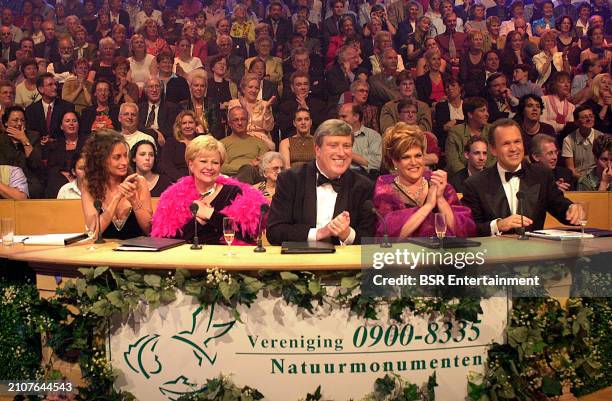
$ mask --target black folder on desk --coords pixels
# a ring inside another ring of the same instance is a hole
[[[156,238],[144,236],[138,237],[122,241],[120,246],[114,249],[116,251],[133,251],[156,252],[166,250],[180,245],[186,242],[182,239],[160,238]]]
[[[477,241],[471,240],[465,238],[453,237],[445,237],[442,241],[443,249],[479,247],[481,243]],[[405,242],[411,243],[432,249],[440,249],[440,240],[436,237],[416,237],[406,239]]]
[[[286,241],[282,243],[281,254],[318,254],[335,253],[335,247],[333,244],[325,242],[290,242]]]

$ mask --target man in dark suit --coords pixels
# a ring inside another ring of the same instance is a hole
[[[162,84],[158,77],[153,77],[145,82],[145,101],[139,104],[139,130],[152,136],[162,147],[165,143],[165,139],[173,135],[173,127],[176,117],[180,111],[178,105],[167,101],[162,101]]]
[[[327,51],[327,47],[329,43],[331,37],[340,34],[339,25],[340,17],[342,17],[344,13],[345,7],[345,0],[333,0],[331,5],[332,7],[332,15],[324,20],[321,25],[321,31],[323,42],[323,55]],[[353,21],[355,29],[358,33],[361,32],[360,27],[353,13],[349,13]]]
[[[67,111],[74,111],[74,104],[65,101],[58,97],[57,83],[53,75],[49,73],[42,73],[37,80],[37,89],[41,96],[41,100],[36,101],[26,108],[25,113],[26,123],[28,130],[35,131],[40,135],[43,145],[52,136],[60,135],[61,119]]]
[[[496,6],[491,7],[486,10],[486,17],[496,16],[501,20],[499,21],[504,21],[510,19],[510,15],[507,9],[505,4],[505,0],[496,0]]]
[[[458,193],[463,193],[465,189],[464,182],[471,176],[479,173],[485,168],[488,154],[488,143],[486,139],[480,136],[472,136],[467,142],[464,148],[464,155],[467,161],[467,167],[453,174],[449,177],[448,181]]]
[[[327,73],[326,82],[328,94],[328,107],[335,108],[341,95],[345,92],[349,91],[351,83],[355,80],[359,67],[362,62],[362,60],[357,49],[351,46],[343,46],[338,53],[338,61]]]
[[[269,25],[269,32],[274,44],[274,51],[278,50],[278,45],[283,45],[288,43],[293,31],[291,22],[282,16],[283,7],[281,3],[277,1],[270,2],[268,18],[264,19],[263,22]]]
[[[122,9],[122,0],[110,0],[109,4],[111,24],[120,24],[126,27],[130,27],[130,19],[129,15],[126,11]]]
[[[326,97],[325,80],[323,74],[324,69],[320,55],[309,55],[308,50],[304,47],[299,47],[292,50],[290,60],[283,62],[283,87],[287,88],[291,86],[291,74],[298,71],[305,73],[309,76],[310,95],[318,98],[323,101]],[[283,93],[283,101],[292,97],[292,93],[286,90]]]
[[[42,30],[45,37],[45,41],[35,45],[34,48],[34,53],[35,57],[40,58],[44,58],[50,63],[58,61],[60,57],[58,46],[58,41],[56,35],[55,22],[48,20],[42,23]]]
[[[13,34],[9,26],[0,26],[0,61],[6,65],[10,62],[16,59],[16,53],[19,48],[19,44],[13,41]]]
[[[364,204],[372,198],[373,184],[369,179],[349,169],[352,158],[353,135],[351,126],[342,121],[333,119],[321,124],[314,135],[316,160],[296,169],[288,170],[279,176],[275,193],[267,221],[267,237],[272,244],[279,245],[284,241],[330,241],[336,244],[360,244],[362,238],[374,235],[375,223],[375,214]]]
[[[443,18],[444,24],[446,28],[445,32],[436,36],[436,42],[437,42],[443,57],[454,66],[458,67],[460,58],[465,52],[467,47],[467,34],[456,31],[457,25],[457,16],[455,12],[448,12]]]
[[[496,164],[465,180],[465,190],[463,194],[462,203],[470,208],[477,227],[477,233],[481,236],[498,235],[503,233],[539,230],[543,228],[547,211],[563,223],[577,225],[580,215],[580,206],[575,204],[565,197],[555,184],[552,172],[538,165],[524,162],[524,152],[522,136],[518,124],[511,119],[501,119],[492,124],[490,131],[490,150],[497,159]],[[519,191],[524,199],[519,201]]]
[[[576,190],[577,184],[577,180],[570,169],[558,165],[558,159],[559,153],[555,138],[546,134],[536,134],[531,141],[531,147],[529,151],[531,161],[540,165],[545,168],[552,170],[558,189],[562,191],[572,191]]]
[[[324,102],[314,97],[310,96],[310,79],[307,73],[301,72],[294,72],[291,76],[291,94],[288,99],[280,103],[277,122],[281,131],[282,139],[288,137],[294,130],[293,122],[296,111],[300,108],[309,110],[312,117],[314,130],[325,120],[327,107]]]

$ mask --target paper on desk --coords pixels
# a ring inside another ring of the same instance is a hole
[[[14,243],[22,243],[26,245],[58,245],[62,246],[70,244],[88,238],[86,234],[80,233],[69,233],[65,234],[56,234],[34,235],[18,235],[14,236]]]
[[[543,230],[538,230],[531,232],[527,232],[526,235],[541,238],[557,240],[582,239],[580,238],[594,238],[594,235],[591,234],[571,231],[555,229],[547,229]]]

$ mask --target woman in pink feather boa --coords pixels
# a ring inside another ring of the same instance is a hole
[[[182,178],[166,190],[161,196],[152,221],[152,237],[163,237],[180,238],[191,240],[194,235],[194,221],[189,206],[195,202],[199,207],[196,217],[199,223],[198,236],[201,243],[210,244],[224,244],[222,225],[224,216],[233,218],[237,222],[236,244],[253,244],[257,233],[261,205],[268,202],[260,192],[246,184],[241,183],[233,179],[220,176],[220,170],[226,156],[225,147],[211,135],[204,135],[195,138],[186,148],[185,157],[190,175]]]

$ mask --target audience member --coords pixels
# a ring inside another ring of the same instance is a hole
[[[586,105],[580,105],[573,112],[574,120],[578,128],[563,139],[562,156],[564,158],[566,167],[570,169],[576,178],[580,178],[596,166],[596,160],[593,156],[593,145],[598,136],[604,135],[601,132],[594,129],[595,119],[592,107]]]
[[[285,170],[283,158],[281,154],[273,151],[270,151],[265,153],[261,159],[259,166],[261,176],[265,179],[261,182],[253,185],[253,187],[260,191],[270,203],[276,191],[276,184],[279,174]]]
[[[122,135],[129,148],[141,140],[147,140],[155,143],[155,139],[151,136],[138,130],[139,114],[139,106],[134,103],[124,103],[120,105],[118,121],[119,120],[121,128],[120,132]]]
[[[558,160],[559,152],[555,138],[545,134],[537,134],[532,139],[530,147],[530,160],[535,163],[537,163],[541,166],[546,168],[552,170],[557,188],[562,191],[576,190],[577,180],[569,169],[558,164]]]
[[[557,134],[552,126],[546,123],[540,121],[544,105],[542,99],[538,96],[529,94],[522,97],[519,102],[515,119],[518,122],[521,132],[525,149],[531,149],[531,141],[537,134],[547,134],[556,139]]]
[[[466,143],[464,147],[464,157],[466,158],[467,164],[466,168],[458,171],[449,177],[448,181],[458,193],[463,193],[465,189],[464,184],[465,180],[473,175],[477,174],[485,168],[488,155],[488,143],[485,138],[478,136],[472,136]]]
[[[340,119],[350,125],[353,131],[353,139],[352,160],[351,167],[354,171],[359,172],[374,180],[379,174],[382,159],[381,146],[381,136],[378,132],[366,127],[362,124],[363,116],[363,111],[361,106],[350,103],[345,103],[340,106],[338,115]]]
[[[132,171],[145,178],[151,197],[159,197],[172,183],[170,179],[165,175],[159,174],[157,166],[158,164],[157,151],[154,143],[146,140],[142,140],[132,145],[130,152],[130,163]]]
[[[78,153],[74,153],[70,161],[69,182],[63,185],[59,190],[57,194],[57,199],[80,199],[85,179],[85,159],[82,152]]]
[[[37,132],[41,136],[41,140],[43,144],[50,140],[59,130],[61,123],[61,118],[66,111],[74,111],[74,104],[65,101],[58,97],[57,83],[53,75],[49,73],[43,73],[38,76],[36,85],[37,89],[41,96],[41,99],[33,103],[25,109],[26,125],[29,129]]]
[[[583,191],[608,191],[612,190],[612,186],[610,185],[612,182],[612,136],[605,134],[597,137],[594,141],[592,149],[594,157],[596,161],[595,167],[579,179],[578,184],[578,190]]]
[[[92,89],[93,94],[92,99],[92,105],[86,108],[82,111],[80,123],[80,136],[86,136],[93,132],[100,130],[119,130],[121,126],[119,122],[119,107],[115,105],[111,97],[112,91],[110,83],[104,79],[100,79],[95,82]]]
[[[0,165],[0,199],[23,200],[28,198],[29,194],[27,180],[21,168],[9,165]]]
[[[313,125],[311,115],[311,111],[307,109],[298,108],[294,114],[294,118],[293,125],[295,129],[295,134],[282,140],[279,145],[279,152],[281,153],[286,168],[291,168],[300,166],[314,160],[315,156],[314,140],[311,131]]]

